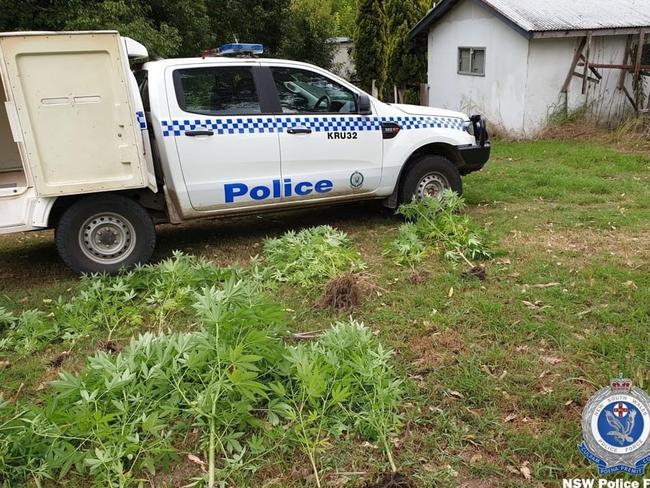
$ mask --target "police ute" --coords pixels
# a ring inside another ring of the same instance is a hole
[[[54,228],[56,247],[63,261],[76,272],[116,272],[121,268],[149,261],[155,247],[155,224],[177,224],[194,219],[258,213],[379,198],[389,207],[424,197],[440,198],[446,188],[462,193],[461,176],[481,169],[490,157],[490,146],[484,118],[436,108],[383,103],[348,82],[323,69],[305,63],[261,57],[262,45],[234,43],[196,58],[143,61],[149,56],[144,46],[113,31],[86,32],[25,32],[0,34],[0,70],[4,107],[0,112],[0,234]]]

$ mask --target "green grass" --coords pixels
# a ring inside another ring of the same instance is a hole
[[[621,371],[647,390],[650,386],[650,343],[647,339],[650,313],[650,159],[576,141],[541,141],[522,143],[496,143],[493,158],[485,170],[464,179],[469,215],[490,235],[499,254],[486,264],[487,281],[461,277],[462,265],[454,266],[433,252],[417,268],[427,279],[420,285],[410,283],[410,270],[394,265],[384,253],[386,243],[395,237],[401,222],[372,203],[254,218],[161,227],[157,258],[168,256],[175,249],[204,256],[220,264],[244,263],[262,251],[262,238],[327,223],[348,233],[366,264],[372,287],[363,304],[351,314],[372,328],[387,346],[396,349],[399,370],[407,379],[407,398],[403,403],[404,428],[395,448],[396,466],[423,487],[458,485],[476,482],[478,486],[519,486],[525,483],[520,467],[528,466],[539,485],[558,486],[558,479],[596,476],[578,452],[581,410],[588,398]],[[0,306],[16,312],[31,308],[48,309],[50,299],[74,294],[79,281],[58,262],[49,232],[0,238]],[[7,398],[38,398],[47,382],[58,375],[47,363],[64,349],[57,344],[26,358],[6,357],[11,366],[0,371],[0,389]],[[325,458],[326,485],[349,477],[349,486],[362,486],[367,475],[339,475],[335,472],[374,473],[387,470],[381,451],[359,445],[352,439],[340,439]],[[290,328],[297,331],[321,330],[343,316],[313,309],[315,295],[295,286],[280,286],[276,298],[288,312]],[[308,460],[278,454],[277,465],[259,473],[259,486],[280,487],[310,486]],[[78,371],[106,333],[98,330],[77,344],[63,367]],[[185,484],[186,462],[174,466],[168,486]],[[124,345],[130,338],[117,332],[116,340]]]

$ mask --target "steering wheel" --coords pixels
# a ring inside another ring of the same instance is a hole
[[[331,105],[331,100],[329,96],[327,95],[322,95],[324,96],[320,97],[313,107],[313,110],[317,110],[320,105],[324,102],[328,102],[326,108],[330,109],[329,108]]]

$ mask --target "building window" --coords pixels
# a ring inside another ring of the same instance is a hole
[[[458,51],[458,73],[464,75],[485,76],[485,67],[486,49],[484,48],[470,47],[460,47]]]

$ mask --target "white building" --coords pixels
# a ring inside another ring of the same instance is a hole
[[[430,105],[486,115],[492,124],[515,136],[530,137],[539,132],[554,115],[572,113],[584,107],[591,116],[601,123],[614,124],[632,111],[646,109],[648,87],[643,85],[644,75],[650,74],[650,30],[644,38],[644,28],[650,27],[650,0],[442,0],[411,30],[411,37],[423,40],[428,35],[428,77]],[[645,46],[639,53],[638,44]]]
[[[341,77],[351,82],[356,75],[356,71],[352,55],[353,45],[352,39],[348,37],[336,37],[334,38],[328,39],[328,43],[334,44],[334,49],[331,70]]]

